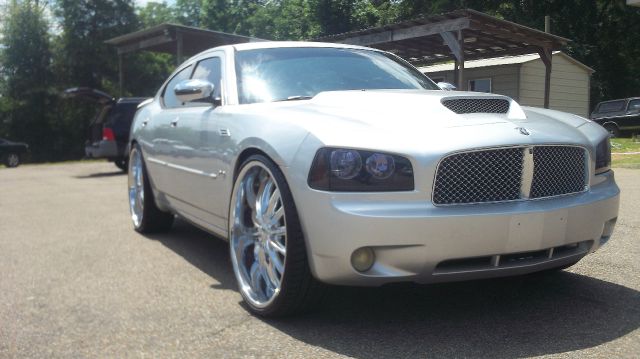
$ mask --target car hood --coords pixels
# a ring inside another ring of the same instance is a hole
[[[320,93],[311,100],[250,105],[263,116],[267,113],[291,124],[303,127],[325,145],[329,146],[382,147],[392,150],[405,151],[407,146],[449,149],[533,143],[586,143],[585,138],[577,128],[590,121],[577,116],[556,111],[522,107],[509,97],[499,95],[470,92],[460,92],[412,90],[367,90],[363,91],[340,91]],[[441,102],[450,99],[505,99],[511,104],[507,113],[479,113],[457,114],[445,107]],[[423,146],[428,141],[430,146]],[[268,111],[263,106],[270,107]]]

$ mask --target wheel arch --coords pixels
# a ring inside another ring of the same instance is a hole
[[[620,128],[618,124],[616,122],[612,121],[606,121],[608,122],[603,122],[602,125],[603,127],[610,126],[608,125],[615,126],[619,131],[620,129]]]

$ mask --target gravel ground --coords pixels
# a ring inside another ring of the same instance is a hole
[[[264,320],[250,315],[242,304],[233,277],[225,243],[179,220],[170,234],[144,237],[131,229],[125,193],[126,178],[109,163],[95,162],[54,165],[24,166],[14,169],[0,169],[0,358],[61,357],[65,358],[226,357],[322,358],[327,357],[536,357],[640,357],[640,251],[638,230],[640,226],[640,170],[616,169],[617,180],[623,192],[617,230],[608,245],[565,272],[507,279],[424,286],[404,285],[379,288],[334,288],[325,304],[312,314],[281,320]]]

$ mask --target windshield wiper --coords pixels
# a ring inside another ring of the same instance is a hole
[[[272,101],[274,102],[290,101],[305,100],[311,99],[314,97],[312,96],[305,96],[298,95],[294,96],[290,96],[285,99],[280,99]]]

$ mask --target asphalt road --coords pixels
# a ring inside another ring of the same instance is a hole
[[[94,162],[56,165],[22,166],[16,169],[0,169],[0,358],[62,357],[66,358],[171,357],[262,357],[289,358],[354,357],[358,358],[443,357],[640,357],[640,170],[617,170],[616,175],[623,192],[620,216],[615,234],[607,246],[566,271],[550,275],[427,286],[406,285],[380,288],[335,288],[324,305],[312,314],[281,320],[264,320],[250,315],[241,303],[229,261],[226,243],[179,221],[170,234],[145,237],[132,231],[126,200],[126,178],[110,163]]]

